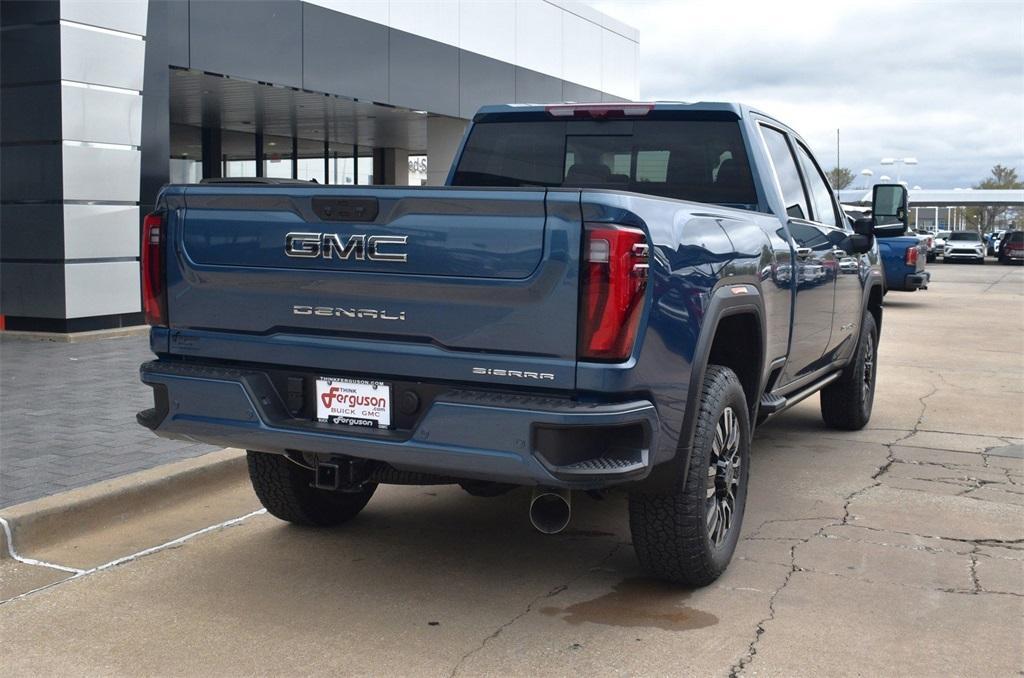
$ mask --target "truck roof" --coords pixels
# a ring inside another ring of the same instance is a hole
[[[543,104],[537,103],[524,103],[485,105],[478,110],[477,116],[483,116],[497,114],[505,115],[519,113],[526,114],[544,112],[553,107],[567,109],[571,107],[586,108],[605,108],[613,110],[617,108],[636,105],[649,107],[654,111],[691,111],[726,112],[742,117],[753,109],[743,104],[732,102],[693,102],[671,101],[616,101],[612,102],[574,103],[576,102]]]
[[[730,119],[739,120],[755,114],[771,121],[801,139],[798,133],[779,119],[756,108],[737,102],[630,101],[616,101],[595,103],[553,103],[549,104],[523,103],[487,105],[481,107],[473,118],[474,122],[495,122],[521,118],[529,120],[547,119],[554,117],[581,117],[638,119],[652,114],[662,119],[672,119],[674,113],[696,114],[699,118],[704,116],[714,119]]]

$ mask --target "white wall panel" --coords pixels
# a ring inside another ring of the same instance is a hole
[[[570,13],[563,11],[562,18],[563,52],[563,79],[595,89],[601,89],[600,53],[602,42],[602,30],[598,25]]]
[[[602,31],[601,38],[602,39],[601,90],[614,95],[627,98],[634,98],[635,68],[635,56],[634,51],[636,44],[617,34],[609,31]]]
[[[318,5],[331,10],[384,25],[389,25],[389,9],[390,3],[386,0],[305,0],[311,4]]]
[[[141,35],[146,34],[148,0],[60,0],[60,18],[85,24]]]
[[[66,259],[139,257],[139,207],[127,205],[78,204],[67,204],[63,206],[64,226],[64,247]]]
[[[138,91],[142,90],[145,50],[145,41],[63,24],[61,28],[61,76],[66,80],[131,89]]]
[[[63,149],[63,196],[65,200],[116,201],[135,202],[139,201],[141,157],[141,153],[136,150],[109,149],[86,146],[75,146],[64,144]]]
[[[361,18],[571,82],[634,99],[638,92],[635,48],[638,38],[637,30],[605,15],[588,4],[577,0],[306,0],[313,4]],[[610,89],[601,83],[608,80]],[[606,43],[610,46],[607,54],[604,48]]]
[[[516,65],[559,78],[562,78],[562,35],[561,20],[562,10],[542,0],[516,0]]]
[[[390,27],[415,34],[436,41],[455,46],[459,45],[459,0],[390,0]]]
[[[460,0],[460,48],[509,63],[515,63],[516,55],[516,0]]]
[[[62,133],[63,139],[139,146],[141,142],[142,95],[64,85],[61,89]]]
[[[137,312],[141,310],[139,262],[107,262],[105,263],[70,263],[65,265],[65,296],[66,318],[74,318]]]

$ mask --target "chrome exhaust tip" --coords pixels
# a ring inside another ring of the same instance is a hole
[[[571,491],[567,489],[547,488],[538,488],[534,489],[529,508],[529,516],[531,523],[535,529],[544,534],[557,534],[566,528],[570,521],[571,515]]]

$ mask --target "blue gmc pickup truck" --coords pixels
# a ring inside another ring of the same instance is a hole
[[[354,518],[381,484],[458,484],[474,495],[495,495],[521,485],[535,488],[528,515],[539,530],[557,533],[569,520],[571,491],[619,488],[628,493],[629,520],[638,560],[652,575],[691,586],[708,585],[725,570],[737,543],[747,498],[753,425],[819,391],[824,422],[841,430],[863,428],[871,414],[882,313],[882,281],[874,235],[906,229],[906,190],[897,185],[876,186],[872,220],[848,227],[820,166],[796,132],[761,112],[736,104],[622,103],[593,105],[508,105],[484,107],[473,119],[444,187],[360,187],[235,180],[164,187],[155,212],[144,219],[143,290],[155,359],[141,366],[141,377],[154,391],[155,405],[137,418],[158,435],[246,449],[254,491],[271,514],[296,524],[334,525]]]

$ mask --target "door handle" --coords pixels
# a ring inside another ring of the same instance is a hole
[[[804,259],[809,257],[812,255],[813,251],[811,247],[797,247],[795,251],[798,258]]]

